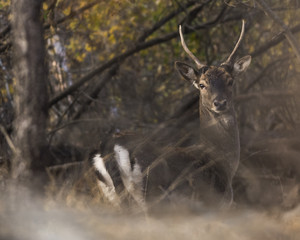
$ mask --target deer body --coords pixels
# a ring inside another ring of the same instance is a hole
[[[219,205],[229,207],[233,200],[232,181],[238,166],[240,155],[239,133],[233,103],[233,87],[235,77],[249,66],[251,60],[251,56],[246,56],[234,62],[234,55],[244,33],[244,21],[241,36],[233,51],[225,62],[219,66],[205,66],[190,52],[184,41],[181,29],[179,31],[183,48],[196,63],[197,69],[183,62],[176,62],[175,66],[181,76],[199,89],[199,110],[200,126],[196,129],[197,141],[193,144],[185,148],[166,146],[163,151],[158,151],[157,144],[150,141],[130,141],[127,136],[118,136],[110,147],[114,153],[105,158],[98,154],[92,159],[98,178],[98,184],[109,201],[119,206],[125,193],[129,194],[142,208],[146,209],[145,200],[155,201],[168,197],[171,193],[176,192],[189,198],[211,201],[209,192],[213,192],[212,196],[221,195]]]
[[[201,120],[202,126],[200,126],[200,141],[202,141],[206,147],[211,149],[208,159],[214,159],[216,168],[220,170],[223,176],[219,176],[221,183],[217,183],[217,186],[214,187],[220,190],[219,191],[224,193],[224,198],[221,204],[226,205],[230,205],[232,201],[233,196],[232,187],[232,180],[238,167],[240,155],[240,150],[239,135],[235,113],[234,109],[230,109],[228,113],[217,116],[209,112],[207,113],[202,112],[204,116]]]

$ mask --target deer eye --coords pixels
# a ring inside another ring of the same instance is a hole
[[[201,84],[199,84],[199,87],[202,89],[206,88],[205,87],[205,85]]]

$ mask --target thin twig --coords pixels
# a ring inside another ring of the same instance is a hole
[[[0,33],[0,39],[6,36],[11,30],[11,26],[9,23]]]
[[[285,40],[285,37],[283,32],[282,32],[278,34],[277,34],[275,38],[274,38],[270,41],[256,49],[254,52],[253,52],[249,54],[253,57],[256,57],[262,54],[268,50],[272,47],[280,43],[284,40]],[[298,33],[300,30],[300,24],[299,24],[292,28],[291,27],[291,32],[294,33]]]
[[[244,102],[242,101],[247,101],[251,99],[258,98],[274,97],[278,98],[279,97],[290,97],[297,96],[298,94],[297,92],[293,91],[267,91],[263,92],[258,92],[241,95],[235,97],[235,101],[237,101],[237,103]]]
[[[100,122],[98,121],[102,119],[100,118],[97,118],[93,119],[81,119],[68,122],[65,124],[58,127],[54,129],[53,129],[46,134],[49,135],[50,135],[50,136],[56,132],[62,129],[75,124],[79,124],[85,122]]]
[[[76,113],[73,117],[74,120],[79,118],[82,114],[87,108],[88,105],[93,102],[104,87],[110,80],[113,76],[117,74],[119,66],[119,64],[116,64],[111,67],[111,68],[107,73],[94,87],[91,93],[87,95],[90,97],[83,103],[80,106],[80,107]]]
[[[163,18],[152,26],[153,27],[148,30],[147,30],[139,37],[138,42],[142,42],[147,38],[154,32],[157,30],[166,23],[176,16],[184,11],[186,11],[186,9],[190,7],[196,3],[196,1],[192,1],[185,4],[187,5],[181,6],[176,10],[170,13],[170,14]]]
[[[50,170],[64,169],[64,170],[70,167],[78,166],[79,165],[83,165],[84,163],[84,161],[80,161],[78,162],[73,162],[67,163],[56,165],[51,166],[47,167],[47,170],[52,171]]]
[[[93,7],[101,2],[103,1],[101,1],[97,0],[90,3],[75,11],[71,11],[70,14],[59,19],[50,24],[46,24],[44,25],[44,29],[47,29],[51,27],[49,26],[60,24],[76,16]]]
[[[0,130],[3,135],[5,138],[9,146],[13,152],[15,155],[17,151],[16,152],[16,148],[13,143],[9,135],[3,125],[0,124]]]
[[[270,69],[271,70],[275,68],[274,67],[279,63],[283,63],[282,62],[287,60],[291,57],[286,57],[284,58],[278,59],[272,62],[265,67],[258,76],[247,85],[243,91],[244,95],[247,92],[268,73]]]

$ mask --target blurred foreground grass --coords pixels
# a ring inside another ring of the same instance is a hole
[[[247,209],[246,208],[240,209],[236,208],[232,210],[224,212],[217,210],[202,209],[201,211],[194,211],[190,209],[171,206],[165,207],[154,213],[148,215],[119,212],[104,206],[103,204],[91,206],[80,204],[70,206],[36,198],[31,194],[18,192],[13,198],[4,197],[2,194],[0,205],[0,239],[45,240],[65,240],[70,239],[74,240],[89,239],[126,239],[130,240],[141,239],[209,239],[214,240],[218,239],[239,240],[256,239],[273,240],[279,239],[296,240],[300,238],[300,207],[284,212],[275,210],[266,212]]]

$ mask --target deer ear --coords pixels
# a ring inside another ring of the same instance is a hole
[[[237,74],[244,72],[247,69],[251,62],[251,57],[252,56],[248,55],[246,56],[245,56],[241,58],[235,62],[233,67],[233,71],[236,75]]]
[[[194,83],[197,79],[197,71],[192,67],[187,64],[180,62],[176,61],[178,62],[175,62],[175,66],[178,71],[182,77],[191,82],[192,83]]]

